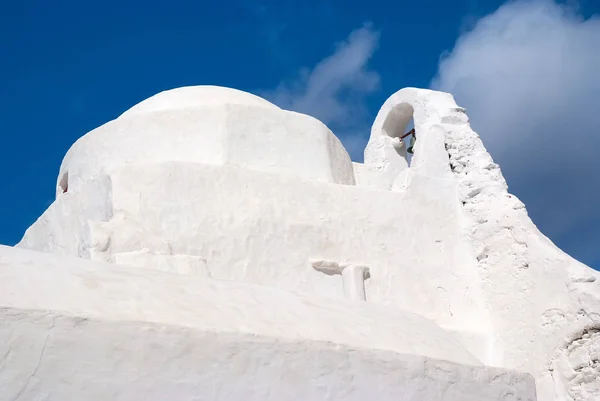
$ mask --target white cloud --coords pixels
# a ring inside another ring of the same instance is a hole
[[[532,216],[540,228],[567,250],[587,262],[600,264],[600,252],[595,242],[600,235],[600,18],[584,19],[573,9],[550,0],[510,2],[477,22],[472,30],[462,35],[451,52],[440,61],[438,75],[431,84],[433,88],[453,93],[458,102],[467,108],[473,127],[481,136],[485,145],[502,167],[511,190],[525,201]]]
[[[367,96],[379,87],[379,75],[368,68],[368,63],[376,49],[379,39],[379,33],[373,30],[368,24],[350,33],[346,40],[338,44],[332,54],[321,61],[312,69],[305,68],[300,70],[294,79],[282,82],[273,90],[260,94],[282,108],[307,114],[316,117],[334,130],[341,140],[345,142],[351,155],[355,158],[363,150],[351,145],[356,143],[357,132],[369,133],[369,115],[364,102]]]

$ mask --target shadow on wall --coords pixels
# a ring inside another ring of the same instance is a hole
[[[403,140],[404,146],[408,149],[406,150],[411,149],[411,151],[407,151],[407,155],[406,156],[408,165],[410,167],[412,160],[413,156],[413,152],[411,148],[415,146],[414,145],[416,141],[416,133],[415,131],[415,135],[410,135],[404,138]],[[411,116],[411,119],[405,129],[405,134],[415,129],[414,125],[414,121]]]
[[[65,172],[62,176],[59,181],[59,185],[58,192],[61,193],[67,193],[68,191],[68,172]]]

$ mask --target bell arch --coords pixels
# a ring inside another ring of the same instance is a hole
[[[365,149],[364,156],[365,164],[375,167],[380,172],[388,176],[392,180],[396,177],[403,171],[409,168],[411,160],[408,151],[410,136],[405,137],[408,131],[415,126],[414,122],[415,108],[412,102],[408,101],[400,101],[391,107],[387,101],[379,113],[372,128],[369,141]],[[390,106],[382,113],[386,105]]]

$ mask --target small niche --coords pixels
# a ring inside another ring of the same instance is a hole
[[[68,192],[68,172],[65,172],[62,176],[59,182],[59,186],[63,194]]]

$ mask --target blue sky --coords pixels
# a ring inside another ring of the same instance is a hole
[[[460,105],[467,107],[472,125],[503,170],[511,191],[525,201],[530,215],[539,228],[564,250],[593,267],[600,268],[600,24],[600,2],[593,0],[558,2],[545,0],[507,2],[494,0],[420,1],[279,0],[267,1],[105,1],[100,3],[59,1],[5,2],[0,10],[0,81],[1,132],[0,243],[13,245],[53,200],[57,172],[64,153],[77,138],[111,119],[138,102],[162,90],[188,85],[209,84],[233,87],[265,96],[281,106],[314,115],[327,123],[342,140],[355,160],[360,162],[372,120],[387,97],[404,86],[431,87],[452,92]]]

